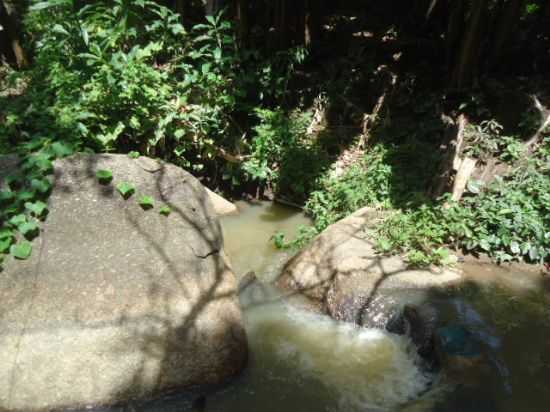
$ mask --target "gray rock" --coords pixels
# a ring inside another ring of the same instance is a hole
[[[233,215],[239,213],[237,206],[216,193],[206,188],[209,198],[213,206],[215,213],[219,216]]]
[[[424,360],[428,369],[434,370],[439,364],[439,359],[436,354],[434,345],[435,333],[438,326],[438,314],[436,309],[432,306],[427,304],[419,305],[406,304],[399,313],[392,317],[386,326],[387,331],[394,333],[408,336],[416,346],[417,352]]]
[[[40,235],[34,242],[33,256],[27,261],[7,260],[0,278],[0,410],[17,411],[45,410],[117,403],[132,399],[152,398],[168,392],[224,382],[243,369],[247,356],[247,343],[236,293],[237,283],[224,254],[221,230],[206,191],[194,177],[177,167],[147,160],[146,167],[124,155],[77,155],[55,163],[55,187],[49,201],[50,213]],[[116,191],[115,184],[124,180],[135,185],[137,194],[125,202]],[[111,169],[114,175],[113,184],[105,186],[98,183],[94,173],[99,169]],[[155,210],[143,211],[136,202],[139,195],[149,195],[155,198]],[[173,210],[168,217],[159,215],[158,210],[165,203]]]
[[[287,263],[276,283],[283,288],[304,295],[317,304],[319,310],[330,315],[335,319],[358,323],[367,327],[380,322],[382,328],[397,306],[404,303],[399,295],[410,295],[411,299],[418,300],[419,294],[460,282],[462,278],[460,271],[448,269],[418,270],[408,268],[406,263],[401,256],[381,256],[376,252],[372,238],[368,235],[366,229],[374,222],[380,219],[380,213],[372,209],[365,208],[332,225],[323,232],[307,247]]]

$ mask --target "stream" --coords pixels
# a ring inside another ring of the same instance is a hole
[[[481,344],[485,360],[480,367],[469,370],[468,375],[453,379],[424,371],[409,338],[388,333],[384,330],[360,328],[350,324],[340,323],[302,308],[301,301],[289,302],[270,283],[280,271],[289,254],[274,247],[270,239],[278,230],[292,235],[300,224],[308,224],[307,218],[290,208],[266,202],[254,204],[239,202],[240,215],[222,218],[226,249],[239,279],[250,271],[255,271],[259,280],[242,289],[240,295],[250,347],[249,364],[245,371],[230,384],[207,396],[198,403],[186,397],[177,396],[140,405],[125,406],[124,411],[166,412],[171,411],[238,412],[376,412],[383,411],[416,412],[438,412],[547,411],[550,403],[550,291],[537,283],[541,280],[532,274],[525,274],[527,281],[517,280],[523,273],[512,273],[496,266],[465,265],[464,269],[469,280],[462,287],[430,297],[430,304],[436,307],[442,318],[450,324],[459,324],[469,329]]]

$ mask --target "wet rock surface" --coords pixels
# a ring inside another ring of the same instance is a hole
[[[309,246],[288,262],[276,283],[282,288],[305,296],[317,304],[319,310],[338,320],[357,323],[366,326],[383,326],[395,312],[396,308],[409,301],[423,300],[427,292],[435,288],[442,288],[462,281],[461,271],[448,269],[426,270],[410,269],[401,256],[382,256],[376,252],[372,238],[367,233],[368,227],[381,218],[379,211],[365,208],[334,224],[321,233]]]
[[[438,327],[438,313],[436,308],[427,304],[419,306],[406,304],[400,311],[393,316],[387,324],[386,328],[389,332],[409,336],[417,348],[417,352],[426,362],[428,369],[435,370],[440,364],[440,358],[436,355],[435,346],[436,331]]]
[[[55,187],[49,201],[50,212],[40,235],[33,243],[34,250],[31,259],[23,261],[6,260],[0,280],[0,411],[34,411],[117,403],[133,399],[153,398],[165,393],[224,382],[243,368],[247,357],[247,343],[237,296],[237,282],[224,254],[220,228],[206,191],[194,177],[177,167],[150,160],[145,164],[121,155],[78,155],[55,162]],[[126,201],[116,192],[115,184],[123,180],[136,186],[136,195]],[[111,169],[115,179],[111,185],[100,185],[94,175],[98,169]],[[136,200],[142,194],[155,198],[155,210],[143,211]],[[158,208],[167,204],[173,211],[168,217],[159,215]],[[0,167],[5,175],[11,167]]]

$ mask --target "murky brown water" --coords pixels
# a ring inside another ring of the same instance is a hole
[[[241,201],[236,203],[240,211],[239,215],[227,216],[222,219],[226,253],[230,256],[231,263],[237,276],[241,277],[249,271],[253,271],[262,279],[266,281],[272,280],[278,273],[289,256],[289,252],[278,250],[274,245],[271,239],[277,232],[282,232],[293,238],[300,225],[310,225],[310,220],[303,214],[294,209],[270,202],[260,202],[252,203]]]
[[[445,293],[403,293],[403,299],[428,302],[439,310],[443,324],[457,324],[467,327],[480,341],[486,362],[458,380],[423,373],[418,367],[415,352],[408,339],[376,329],[359,329],[353,325],[337,323],[326,317],[310,313],[291,305],[270,285],[259,282],[245,289],[240,296],[250,343],[250,363],[244,373],[225,388],[207,395],[205,403],[198,407],[186,396],[169,398],[142,405],[131,405],[117,410],[158,412],[187,411],[219,412],[381,412],[541,412],[550,410],[550,303],[548,283],[534,272],[524,273],[519,269],[509,269],[474,262],[465,264],[465,271],[470,280],[466,285]],[[274,248],[270,239],[279,230],[291,234],[309,220],[293,209],[268,203],[251,204],[239,203],[241,214],[222,219],[226,249],[239,277],[252,270],[264,281],[273,280],[289,255]]]

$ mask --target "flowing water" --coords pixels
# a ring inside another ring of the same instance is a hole
[[[292,237],[300,224],[309,224],[304,216],[289,208],[270,203],[249,204],[239,203],[241,215],[224,218],[222,222],[227,251],[239,277],[252,270],[262,282],[255,283],[241,291],[240,298],[249,339],[251,356],[248,368],[239,380],[224,390],[208,398],[206,411],[218,412],[273,411],[375,411],[392,410],[408,403],[427,389],[432,379],[419,369],[415,351],[409,339],[377,329],[363,329],[351,324],[339,323],[327,317],[312,313],[284,299],[276,289],[268,284],[279,272],[289,255],[276,249],[270,240],[276,232],[283,231]]]
[[[224,412],[383,412],[540,412],[550,410],[550,300],[547,281],[531,274],[528,280],[518,280],[522,274],[493,267],[471,264],[464,268],[472,281],[454,291],[418,295],[404,293],[405,298],[427,301],[438,309],[444,322],[463,325],[470,330],[483,347],[483,363],[458,379],[446,378],[422,372],[413,346],[407,338],[391,334],[379,329],[362,329],[350,324],[343,324],[305,310],[300,301],[290,302],[268,282],[274,279],[289,255],[274,248],[270,239],[279,230],[292,234],[300,224],[308,224],[308,220],[297,211],[271,203],[239,204],[241,214],[222,219],[226,250],[239,277],[253,270],[260,280],[242,289],[240,296],[250,347],[249,365],[243,373],[227,386],[209,394],[197,404],[185,396],[164,399],[143,405],[131,405],[121,409],[128,411],[170,412],[181,411]],[[510,284],[519,288],[510,290]]]

